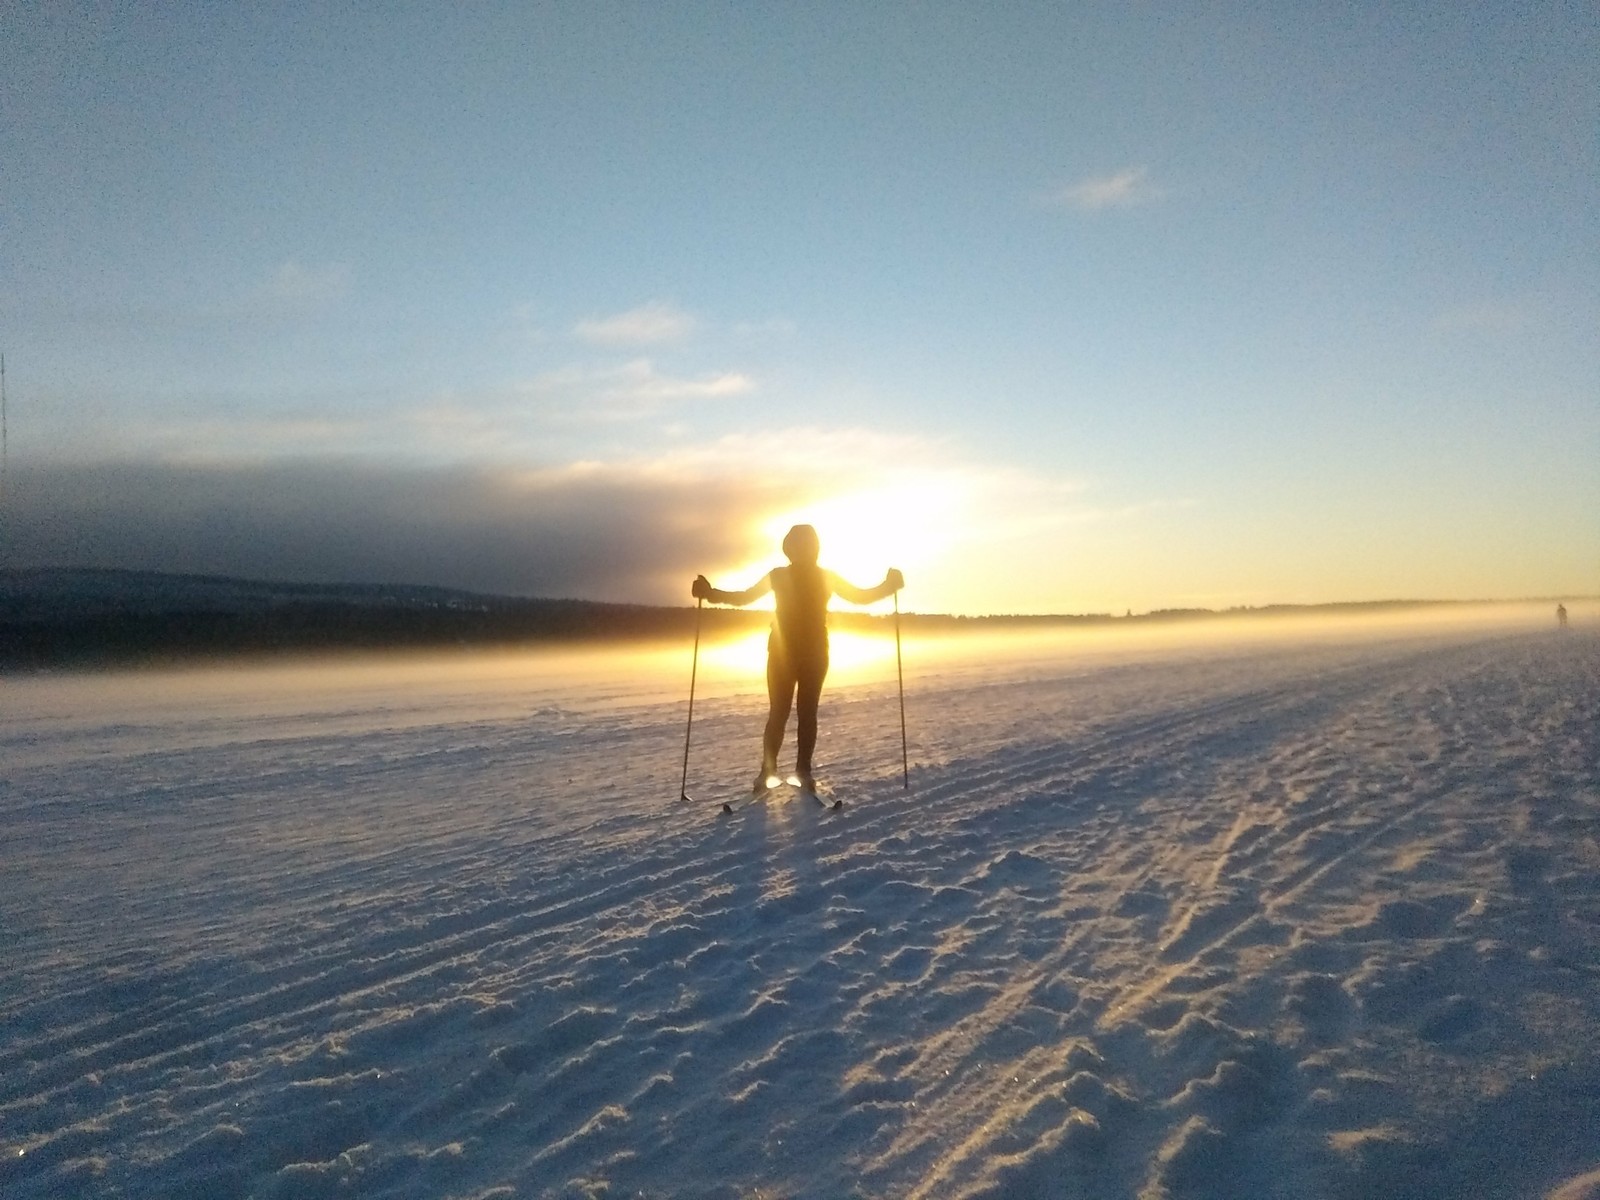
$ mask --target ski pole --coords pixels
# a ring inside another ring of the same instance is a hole
[[[909,773],[906,728],[903,670],[901,656],[900,617],[898,605],[898,594],[896,590],[894,598],[895,636],[896,647],[897,677],[899,689],[900,720],[902,739],[903,782],[903,790],[909,790]]]
[[[685,737],[682,777],[680,788],[680,801],[690,801],[686,789],[695,686],[697,672],[698,646],[700,638],[701,613],[703,605],[703,597],[697,597],[694,645],[691,670],[691,681]]]

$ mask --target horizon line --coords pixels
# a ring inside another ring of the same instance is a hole
[[[1248,615],[1278,611],[1391,607],[1474,606],[1600,601],[1600,593],[1559,593],[1546,595],[1490,598],[1464,598],[1392,597],[1360,600],[1280,601],[1215,608],[1198,605],[1174,605],[1137,611],[1049,612],[992,611],[983,613],[900,610],[902,616],[959,620],[1122,620],[1159,617]],[[27,567],[0,567],[0,579],[29,575],[59,575],[145,577],[155,579],[254,586],[266,588],[352,590],[402,589],[415,592],[436,592],[503,602],[579,604],[610,608],[693,610],[695,605],[602,600],[578,596],[555,596],[486,591],[451,585],[397,581],[307,580],[117,567],[35,566]],[[836,614],[871,617],[883,615],[864,610],[830,610]],[[714,606],[729,611],[740,611],[733,606]]]

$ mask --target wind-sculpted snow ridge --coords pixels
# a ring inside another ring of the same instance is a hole
[[[428,721],[428,697],[364,702],[314,720],[226,706],[185,720],[36,715],[0,732],[5,969],[0,997],[0,1189],[6,1196],[295,1197],[1333,1197],[1595,1196],[1600,1151],[1600,638],[1576,631],[1247,648],[1085,666],[1066,657],[1004,671],[912,678],[913,788],[902,791],[893,683],[829,693],[823,742],[845,810],[774,798],[730,817],[715,810],[751,773],[759,697],[715,698],[696,708],[693,806],[677,803],[683,701],[589,709],[554,704]]]

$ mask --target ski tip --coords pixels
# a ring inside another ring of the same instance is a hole
[[[730,804],[725,801],[721,806],[721,812],[725,814],[731,814],[733,810]]]
[[[840,799],[835,799],[829,806],[831,810],[836,811],[841,810],[844,806],[844,802],[842,798]]]

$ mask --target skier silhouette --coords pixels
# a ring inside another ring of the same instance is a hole
[[[1568,615],[1567,610],[1564,604],[1558,603],[1556,612],[1559,629],[1566,629],[1568,625]]]
[[[752,790],[759,793],[776,782],[778,756],[791,708],[798,698],[796,775],[802,788],[815,790],[812,762],[817,733],[817,707],[830,660],[826,616],[830,596],[837,594],[852,604],[867,605],[905,586],[900,570],[890,568],[881,584],[863,590],[818,565],[820,541],[812,525],[795,525],[784,538],[781,546],[791,565],[776,567],[745,591],[727,591],[713,587],[704,575],[697,576],[691,587],[693,596],[716,603],[743,606],[773,592],[777,610],[768,643],[767,680],[770,707],[763,735],[762,767]]]

